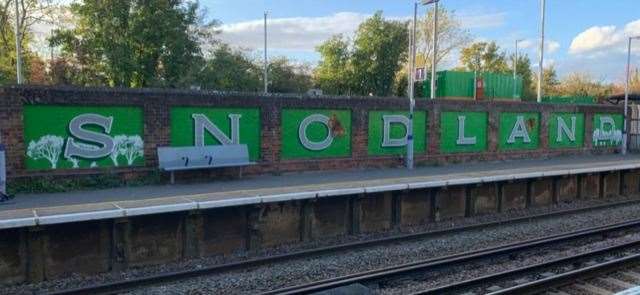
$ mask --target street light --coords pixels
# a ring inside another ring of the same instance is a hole
[[[408,92],[409,96],[409,123],[407,129],[407,149],[406,166],[409,170],[414,168],[414,157],[413,134],[413,122],[415,102],[414,96],[415,80],[416,47],[416,31],[417,17],[418,3],[414,1],[414,12],[411,36],[409,39],[410,58],[408,76],[409,74],[409,88]],[[437,30],[437,12],[439,0],[421,0],[422,5],[426,5],[435,3],[433,36],[433,54],[432,65],[431,88],[431,99],[435,99],[435,87],[436,65],[435,67],[437,46],[436,44],[437,36],[436,38]]]
[[[433,37],[432,44],[433,48],[432,52],[433,54],[432,58],[431,81],[430,98],[435,100],[436,96],[436,67],[437,45],[437,39],[438,28],[437,30],[438,22],[438,2],[441,0],[422,0],[422,4],[425,5],[434,4]]]
[[[541,15],[540,30],[541,38],[540,42],[539,67],[538,77],[537,94],[537,102],[540,103],[542,102],[542,97],[543,93],[542,92],[543,74],[544,68],[543,70],[544,50],[544,44],[545,36],[544,38],[545,22],[545,8],[546,2],[545,0],[541,0]]]
[[[622,153],[624,156],[627,152],[627,134],[628,126],[627,128],[628,104],[629,92],[630,76],[631,52],[631,48],[632,40],[636,39],[640,40],[640,36],[633,36],[628,38],[628,50],[626,70],[625,92],[624,109],[624,113],[623,136],[623,142]]]
[[[264,71],[263,75],[264,83],[264,93],[267,94],[268,92],[268,67],[267,46],[267,20],[268,12],[265,11],[264,14]]]
[[[518,43],[524,40],[520,39],[517,39],[516,41],[515,39],[515,54],[513,64],[513,81],[514,79],[513,86],[513,98],[516,98],[517,94],[517,89],[516,85],[517,77],[517,72],[518,52]]]
[[[418,3],[414,2],[414,13],[411,34],[409,40],[409,52],[410,56],[408,76],[409,74],[409,88],[408,92],[409,96],[409,123],[407,127],[407,149],[406,166],[409,170],[414,168],[413,126],[413,121],[415,101],[415,71],[416,49],[415,44]]]

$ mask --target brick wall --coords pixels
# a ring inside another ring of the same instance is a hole
[[[25,86],[0,88],[0,130],[1,140],[7,147],[7,167],[10,178],[52,175],[147,172],[157,168],[157,159],[155,151],[158,146],[169,145],[169,109],[176,106],[225,107],[259,107],[261,112],[261,157],[258,165],[249,168],[247,172],[252,174],[289,172],[296,171],[399,166],[404,162],[400,156],[369,156],[367,151],[368,125],[368,112],[372,110],[408,110],[408,100],[399,98],[346,97],[326,98],[315,98],[296,96],[265,96],[258,94],[226,94],[207,92],[138,89],[133,90],[91,88],[74,88]],[[416,110],[427,110],[427,152],[415,155],[416,165],[422,164],[544,157],[572,154],[603,153],[615,152],[610,148],[593,150],[590,138],[594,113],[622,113],[622,108],[615,106],[586,105],[578,106],[511,102],[443,100],[417,100]],[[100,169],[27,171],[24,164],[25,144],[23,137],[23,108],[25,104],[109,106],[142,106],[144,117],[145,167]],[[350,109],[352,113],[351,157],[344,158],[301,160],[281,160],[280,154],[281,146],[281,110],[284,108]],[[440,114],[446,111],[488,111],[488,149],[481,153],[442,154],[440,150]],[[498,151],[499,112],[523,112],[541,113],[540,147],[536,150]],[[585,136],[584,147],[577,149],[550,149],[548,145],[548,127],[546,123],[552,112],[579,112],[585,114]],[[208,172],[192,172],[200,175],[207,173],[229,173],[233,170]]]

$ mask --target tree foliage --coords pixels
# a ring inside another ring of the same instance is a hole
[[[356,94],[373,94],[379,96],[386,96],[391,95],[396,73],[401,67],[407,58],[408,31],[406,23],[395,21],[389,21],[384,19],[381,12],[377,12],[374,16],[368,19],[359,26],[354,41],[354,51],[352,57],[353,76],[354,82],[353,89]]]
[[[197,76],[198,84],[204,89],[212,89],[224,91],[249,91],[258,92],[262,87],[260,74],[261,69],[240,51],[235,51],[226,44],[222,44],[215,49],[202,70]]]
[[[24,76],[28,82],[41,83],[41,73],[34,73],[37,75],[31,80],[31,66],[40,66],[41,60],[30,49],[30,45],[32,38],[31,29],[37,23],[48,23],[51,18],[51,10],[54,5],[53,0],[5,0],[0,2],[0,84],[16,83],[16,40],[15,27],[16,23],[15,12],[15,1],[18,1],[18,6],[20,17],[18,20],[18,28],[20,32],[20,43],[22,48],[23,68],[23,72]],[[37,68],[34,70],[38,71],[41,69]]]
[[[85,1],[71,5],[71,9],[77,20],[74,28],[69,30],[57,30],[51,40],[52,45],[61,46],[66,58],[72,60],[83,75],[79,82],[83,84],[91,84],[104,82],[112,86],[138,87],[157,86],[171,87],[188,86],[192,80],[194,72],[201,60],[201,54],[198,42],[198,30],[193,29],[199,25],[197,12],[197,3],[183,0],[166,1],[160,0],[104,0],[100,1]]]
[[[314,71],[315,86],[321,89],[327,94],[349,94],[351,89],[352,79],[351,75],[352,71],[350,61],[351,57],[351,53],[349,49],[349,41],[341,35],[334,36],[317,47],[316,50],[321,54],[321,59]]]
[[[335,36],[321,45],[317,49],[321,56],[320,64],[315,73],[315,83],[327,93],[387,96],[392,94],[396,75],[407,58],[408,31],[406,22],[392,21],[384,19],[381,11],[376,14],[361,24],[357,30],[352,44],[341,36]]]
[[[506,53],[500,51],[499,46],[494,42],[476,42],[467,47],[461,49],[460,62],[464,69],[470,71],[500,73],[508,73],[511,69],[507,63]]]
[[[572,96],[586,96],[605,97],[611,95],[613,91],[613,86],[602,81],[597,81],[587,74],[583,73],[571,73],[563,78],[557,87],[558,87],[558,92],[563,95]]]
[[[549,66],[546,68],[544,68],[543,73],[542,86],[543,96],[559,96],[566,95],[561,92],[560,86],[560,82],[557,76],[557,74],[554,66]],[[530,89],[531,93],[532,93],[533,97],[537,96],[538,73],[537,72],[534,76]]]
[[[269,78],[269,86],[270,92],[281,93],[303,93],[310,89],[313,85],[310,68],[305,65],[297,65],[293,63],[286,58],[280,57],[281,58],[276,58],[270,61],[268,68]]]
[[[436,62],[438,64],[450,57],[452,53],[462,48],[471,42],[471,35],[468,30],[463,28],[460,20],[456,17],[455,12],[447,10],[444,6],[440,5],[438,9],[438,38]],[[435,9],[431,7],[425,16],[421,17],[418,22],[416,41],[417,53],[416,66],[419,67],[431,68],[431,64],[433,56],[433,35],[434,13]]]

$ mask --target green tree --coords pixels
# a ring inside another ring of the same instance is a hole
[[[550,66],[545,68],[543,72],[543,80],[542,86],[543,96],[551,96],[562,95],[559,90],[560,81],[558,79],[556,71],[554,66]],[[533,82],[531,86],[531,92],[537,97],[537,88],[538,74],[536,73],[534,77]]]
[[[449,11],[441,4],[438,9],[438,28],[437,32],[438,38],[438,48],[436,59],[437,64],[450,57],[451,53],[468,45],[471,41],[471,35],[468,30],[463,28],[461,21],[457,17],[454,11]],[[417,51],[416,66],[430,69],[433,55],[433,21],[435,8],[431,7],[426,15],[420,18],[417,24],[417,29],[416,43]]]
[[[517,62],[517,69],[516,71],[517,75],[521,77],[523,81],[523,94],[522,99],[529,100],[535,96],[535,92],[531,91],[533,90],[532,86],[533,82],[533,73],[531,69],[531,62],[529,57],[525,54],[526,55],[519,55]],[[513,67],[513,61],[514,57],[513,54],[510,58],[511,62],[511,66]],[[513,70],[513,68],[510,69]]]
[[[569,96],[586,96],[605,97],[610,95],[613,93],[614,89],[613,85],[604,83],[600,81],[597,81],[588,74],[582,73],[571,73],[562,79],[557,88],[557,94]]]
[[[408,30],[406,22],[384,20],[381,12],[377,12],[374,16],[368,19],[360,25],[355,35],[351,63],[353,70],[353,84],[351,89],[357,94],[364,95],[373,94],[379,96],[387,96],[392,93],[396,74],[401,68],[402,64],[406,61],[407,57]]]
[[[296,65],[284,57],[280,57],[270,61],[268,69],[269,78],[269,86],[270,92],[279,93],[303,93],[310,89],[313,85],[309,67],[305,65]]]
[[[214,50],[211,57],[206,62],[206,64],[202,70],[197,76],[198,84],[204,89],[212,89],[224,91],[245,91],[256,92],[262,89],[262,84],[260,74],[262,70],[242,52],[232,50],[227,44],[222,44]]]
[[[29,45],[32,38],[32,27],[37,23],[47,23],[50,19],[52,14],[51,9],[54,3],[50,0],[6,0],[0,2],[0,84],[10,84],[16,82],[16,51],[15,47],[16,43],[15,26],[15,1],[18,1],[20,17],[18,21],[18,26],[20,33],[20,41],[22,49],[22,59],[23,73],[27,83],[31,80],[30,73],[32,65],[38,66],[38,58],[30,49]],[[41,77],[38,72],[38,77],[33,77],[39,84]]]
[[[72,58],[83,73],[80,83],[85,84],[99,83],[102,79],[111,86],[138,87],[167,87],[190,86],[197,68],[202,62],[198,40],[200,31],[196,29],[200,24],[197,12],[198,6],[197,2],[182,0],[169,1],[161,0],[103,0],[101,1],[85,1],[71,5],[71,9],[77,20],[74,29],[56,31],[50,41],[53,46],[61,46],[65,55]]]
[[[507,63],[506,53],[500,51],[499,46],[494,42],[476,42],[462,49],[460,57],[460,63],[465,71],[470,71],[500,73],[506,73],[510,71],[510,68]]]
[[[349,94],[350,90],[353,72],[350,63],[351,53],[349,50],[349,41],[342,36],[338,35],[333,37],[319,45],[316,49],[320,54],[321,58],[319,63],[314,72],[314,80],[315,86],[323,90],[324,94]]]

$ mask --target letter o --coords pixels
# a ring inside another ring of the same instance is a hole
[[[329,147],[332,143],[334,138],[329,125],[329,120],[330,120],[327,116],[320,114],[314,114],[307,117],[300,123],[298,133],[301,144],[307,149],[314,151],[318,151],[323,150]],[[327,128],[328,132],[326,138],[321,141],[316,142],[309,140],[307,136],[306,131],[309,125],[316,122],[323,124]]]

